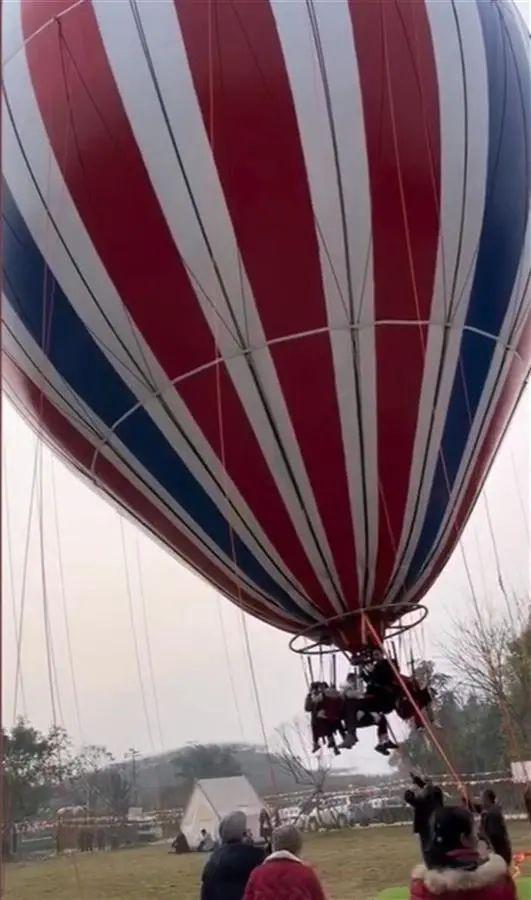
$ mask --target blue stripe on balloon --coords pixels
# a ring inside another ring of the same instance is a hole
[[[53,367],[84,403],[109,427],[136,405],[137,399],[121,378],[85,327],[50,271],[33,239],[8,187],[4,182],[4,290],[11,305],[29,333],[45,352]],[[115,434],[137,460],[179,504],[225,555],[232,558],[232,544],[229,524],[210,497],[156,426],[144,409],[139,408],[115,429]],[[266,571],[239,537],[235,533],[234,540],[236,559],[241,570],[256,587],[274,598],[282,609],[300,620],[309,621],[307,617]],[[48,339],[42,340],[48,331],[47,323],[43,322],[43,303],[44,299],[46,315],[52,315]]]
[[[486,200],[476,266],[465,325],[496,335],[500,333],[508,309],[524,243],[528,212],[529,180],[529,159],[526,152],[529,139],[529,103],[528,62],[521,31],[502,5],[480,0],[477,4],[484,38],[488,76],[489,122]],[[435,551],[435,541],[448,506],[449,492],[453,487],[490,368],[496,346],[494,341],[465,331],[461,340],[460,359],[453,386],[439,456],[424,524],[406,582],[408,587],[413,586]]]

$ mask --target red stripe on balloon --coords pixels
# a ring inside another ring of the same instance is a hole
[[[375,320],[429,320],[432,302],[439,233],[440,175],[440,143],[437,75],[430,30],[424,1],[401,0],[376,3],[371,0],[349,0],[360,76],[369,166],[373,238]],[[375,602],[381,601],[394,566],[408,495],[411,466],[425,364],[426,327],[383,325],[376,328],[379,501],[379,546],[374,594]]]
[[[91,3],[85,3],[50,25],[26,46],[33,86],[48,135],[67,186],[97,252],[131,316],[169,377],[174,378],[215,358],[215,342],[154,193],[110,67]],[[218,376],[214,368],[180,383],[177,390],[220,460],[224,454],[226,469],[274,547],[314,603],[327,616],[334,612],[298,537],[226,367],[221,364]],[[69,0],[29,0],[22,5],[23,28],[26,38],[70,6]],[[218,391],[222,399],[223,454],[220,437]],[[202,4],[189,4],[195,10]]]
[[[296,114],[282,50],[270,4],[265,0],[243,3],[195,3],[175,1],[192,75],[226,200],[267,340],[328,326],[315,223]],[[331,347],[328,335],[269,346],[348,605],[356,607],[358,596],[355,543]]]
[[[98,456],[95,471],[91,471],[95,448],[42,392],[5,352],[2,356],[3,378],[16,397],[18,402],[24,403],[24,415],[41,434],[44,428],[46,436],[50,438],[53,446],[90,480],[114,498],[142,524],[229,598],[240,604],[250,613],[284,630],[297,631],[300,625],[282,614],[272,613],[251,596],[214,563],[191,541],[138,489],[108,460],[103,455]]]

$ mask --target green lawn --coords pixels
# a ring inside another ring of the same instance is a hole
[[[377,896],[376,900],[409,900],[409,892],[407,887],[402,887],[398,888],[390,888],[383,891]],[[531,900],[531,878],[522,877],[518,881],[518,894],[519,900]]]
[[[518,888],[519,900],[531,900],[531,877],[521,877],[518,882]]]
[[[6,899],[11,900],[118,900],[148,900],[153,897],[165,900],[197,900],[200,874],[205,858],[198,855],[179,857],[168,854],[165,845],[155,845],[147,848],[81,856],[76,854],[39,863],[15,864],[6,867]],[[331,900],[374,900],[383,889],[407,884],[411,869],[418,859],[417,845],[408,827],[348,830],[308,837],[305,848],[305,857],[316,866]],[[531,830],[526,823],[518,823],[511,827],[515,850],[531,850]],[[403,900],[399,892],[388,892],[386,900]],[[531,900],[531,893],[521,896]]]

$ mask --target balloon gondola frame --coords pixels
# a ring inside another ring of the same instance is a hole
[[[421,625],[428,615],[428,608],[421,603],[405,607],[403,603],[396,604],[382,604],[368,608],[361,608],[347,612],[311,625],[292,637],[289,643],[290,650],[301,656],[318,656],[335,654],[340,650],[346,652],[350,660],[354,663],[372,654],[376,647],[372,638],[365,631],[363,624],[363,616],[370,620],[374,613],[385,612],[387,618],[390,611],[396,609],[397,621],[385,627],[382,634],[382,641],[386,639],[394,639]],[[355,648],[347,646],[348,640],[343,631],[343,626],[351,624],[353,619],[361,619],[360,632],[364,634],[363,646]],[[419,613],[407,622],[403,622],[399,620],[414,613]]]

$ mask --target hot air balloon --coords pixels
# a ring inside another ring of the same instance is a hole
[[[293,634],[307,634],[354,651],[362,645],[362,619],[381,636],[402,614],[417,607],[449,558],[472,509],[524,384],[531,360],[529,193],[530,138],[529,39],[515,7],[504,0],[390,0],[207,2],[126,3],[109,0],[12,0],[4,5],[4,260],[3,375],[5,392],[54,448],[154,536],[245,611]]]

